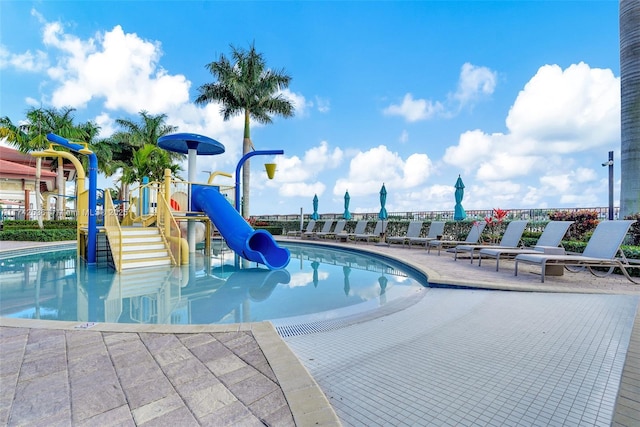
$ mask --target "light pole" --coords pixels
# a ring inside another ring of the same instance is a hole
[[[608,157],[608,161],[601,164],[604,167],[609,166],[608,189],[609,202],[608,213],[608,220],[614,220],[613,191],[614,171],[613,166],[614,168],[614,162],[613,158],[614,152],[609,150]]]
[[[240,213],[240,172],[243,165],[250,157],[258,155],[277,155],[284,154],[284,150],[261,150],[259,151],[253,151],[244,155],[240,160],[237,165],[235,173],[235,209]]]

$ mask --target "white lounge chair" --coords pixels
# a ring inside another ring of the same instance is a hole
[[[333,220],[326,220],[323,225],[322,229],[320,230],[321,231],[308,233],[309,237],[316,238],[323,236],[329,233],[330,230],[334,222]]]
[[[437,239],[437,236],[441,236],[444,232],[445,222],[443,221],[432,221],[429,227],[428,233],[426,237],[411,237],[408,239],[409,247],[410,249],[412,244],[424,245],[426,246],[429,241]]]
[[[587,244],[582,254],[555,255],[551,254],[522,254],[515,257],[515,273],[517,277],[519,263],[538,265],[541,267],[541,282],[544,282],[547,266],[561,265],[566,268],[571,267],[586,268],[593,274],[597,276],[605,276],[611,273],[615,267],[619,268],[628,280],[639,285],[640,280],[632,278],[628,273],[627,268],[640,268],[640,263],[632,264],[623,254],[620,247],[626,235],[634,220],[616,220],[614,221],[603,221],[598,224]],[[610,268],[608,272],[597,272],[592,269],[598,267]],[[616,258],[617,252],[621,252],[621,258]]]
[[[351,233],[347,233],[347,238],[355,237],[356,235],[360,235],[365,233],[366,227],[369,221],[365,220],[359,220],[356,224],[355,230]]]
[[[509,248],[513,249],[518,247],[523,233],[528,221],[524,220],[518,221],[511,221],[508,225],[498,245],[459,245],[453,248],[454,256],[454,260],[457,260],[458,253],[465,252],[470,252],[470,262],[473,264],[474,254],[485,248]]]
[[[543,253],[546,248],[556,248],[560,245],[562,240],[573,221],[550,221],[545,227],[535,246],[527,248],[509,248],[493,247],[480,249],[479,254],[479,266],[481,266],[483,257],[496,258],[496,271],[498,271],[500,259],[507,257],[512,258],[520,254],[529,253]]]
[[[302,230],[301,236],[302,238],[309,237],[312,235],[316,225],[316,220],[310,220],[303,231]]]
[[[483,221],[476,224],[478,225],[473,225],[466,238],[464,241],[450,240],[430,240],[427,244],[427,248],[429,254],[432,247],[438,248],[438,255],[440,255],[441,249],[449,249],[462,244],[469,245],[473,245],[477,244],[482,233],[487,223]]]
[[[326,234],[321,237],[327,238],[331,237],[335,239],[336,240],[346,240],[348,236],[346,232],[344,232],[344,229],[346,224],[346,220],[338,220],[335,227],[333,231]]]
[[[287,236],[289,237],[301,237],[304,232],[310,229],[311,229],[312,231],[315,226],[315,220],[310,220],[306,227],[300,230],[287,231]]]
[[[387,243],[402,243],[403,248],[407,242],[408,244],[409,238],[415,238],[419,237],[423,225],[423,221],[411,221],[408,226],[407,233],[403,236],[387,236]]]
[[[356,243],[360,240],[365,240],[369,242],[371,238],[378,237],[385,232],[389,221],[378,220],[376,224],[373,233],[369,234],[368,233],[356,234],[354,236],[354,242]]]

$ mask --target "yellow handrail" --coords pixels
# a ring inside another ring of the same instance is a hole
[[[180,265],[182,262],[181,254],[182,250],[182,238],[180,228],[176,221],[168,204],[162,192],[158,192],[157,197],[157,219],[156,224],[167,246],[174,265]]]
[[[105,191],[104,194],[105,209],[104,216],[104,223],[109,243],[113,257],[116,271],[120,272],[122,267],[122,232],[117,213],[114,207],[112,199],[109,191]]]

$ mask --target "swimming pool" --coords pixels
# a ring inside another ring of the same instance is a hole
[[[19,255],[0,255],[0,317],[88,322],[156,324],[220,324],[254,322],[270,320],[281,327],[294,324],[332,322],[365,314],[374,315],[402,304],[422,293],[427,284],[425,276],[400,262],[358,251],[298,243],[283,243],[291,252],[291,261],[286,270],[268,270],[253,263],[245,266],[232,251],[215,251],[211,259],[196,255],[189,266],[130,270],[118,273],[108,268],[89,267],[77,257],[75,248]]]

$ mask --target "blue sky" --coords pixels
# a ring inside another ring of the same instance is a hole
[[[297,105],[295,118],[276,118],[271,126],[252,125],[252,138],[256,149],[284,149],[283,156],[252,158],[251,214],[312,213],[312,197],[317,193],[320,213],[342,213],[344,192],[349,190],[352,212],[379,211],[379,189],[386,184],[388,211],[453,210],[455,181],[460,173],[466,186],[463,204],[466,209],[595,207],[608,205],[608,171],[601,166],[611,149],[618,160],[620,151],[620,117],[618,1],[458,1],[352,2],[76,1],[1,1],[0,6],[0,115],[19,123],[30,106],[76,107],[75,120],[98,122],[105,137],[116,131],[115,118],[136,118],[138,110],[167,115],[169,124],[179,126],[179,131],[204,134],[225,144],[225,155],[198,158],[198,179],[207,181],[206,169],[233,172],[241,156],[242,116],[223,122],[217,105],[197,106],[193,103],[202,84],[214,81],[204,65],[230,53],[230,45],[247,48],[253,41],[271,68],[284,69],[293,79],[285,93]],[[279,166],[274,181],[267,180],[261,164],[274,159]],[[619,174],[616,167],[614,201],[618,206]],[[111,179],[101,179],[100,186],[115,187]]]

